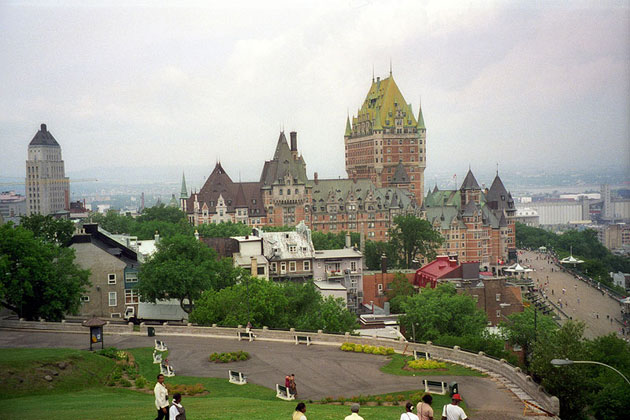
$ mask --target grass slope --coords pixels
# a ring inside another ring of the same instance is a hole
[[[456,364],[446,363],[447,369],[445,370],[424,370],[412,371],[403,369],[403,368],[407,362],[413,360],[413,356],[404,356],[399,354],[395,354],[390,357],[390,362],[379,369],[383,372],[394,375],[407,376],[484,376],[482,373]]]

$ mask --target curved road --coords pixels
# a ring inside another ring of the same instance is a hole
[[[387,362],[384,357],[343,352],[334,347],[319,345],[308,346],[266,341],[240,342],[235,339],[192,336],[165,336],[157,338],[165,341],[169,349],[169,360],[175,368],[178,375],[227,378],[228,366],[209,363],[206,358],[213,352],[244,350],[250,353],[251,359],[239,364],[239,369],[246,373],[250,382],[274,389],[276,383],[283,384],[285,374],[295,373],[299,398],[316,400],[329,396],[336,397],[387,393],[406,390],[417,390],[422,388],[421,377],[396,376],[383,373],[378,369]],[[490,378],[469,376],[433,376],[428,379],[459,382],[460,391],[470,410],[469,415],[475,419],[521,419],[523,405],[510,391]],[[7,348],[42,347],[88,348],[88,335],[50,332],[31,332],[2,330],[0,337],[0,347]],[[139,335],[105,335],[105,345],[121,348],[153,347],[153,338]]]

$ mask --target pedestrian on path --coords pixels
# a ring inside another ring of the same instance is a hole
[[[442,420],[464,420],[469,419],[462,408],[457,405],[461,402],[461,396],[458,394],[454,394],[452,397],[452,401],[450,404],[443,406]]]
[[[155,405],[157,409],[157,416],[155,420],[169,420],[168,406],[169,408],[168,397],[168,391],[164,383],[164,374],[157,374],[157,382],[154,388],[155,401]]]
[[[411,402],[407,402],[406,405],[406,412],[401,414],[400,420],[419,420],[419,417],[415,414],[413,412],[413,405]]]
[[[301,402],[297,404],[294,414],[293,412],[292,420],[307,420],[307,418],[304,413],[306,412],[306,408],[305,403]]]
[[[358,413],[360,408],[359,404],[356,403],[351,406],[351,414],[345,417],[344,420],[364,420]]]
[[[182,397],[180,393],[175,393],[173,397],[173,403],[170,408],[169,413],[169,418],[172,420],[186,420],[185,408],[181,405],[181,401]]]
[[[434,420],[433,416],[434,414],[432,407],[431,408],[432,402],[432,396],[429,394],[424,394],[422,399],[417,405],[417,410],[418,416],[420,420]]]

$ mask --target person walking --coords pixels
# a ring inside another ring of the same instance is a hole
[[[290,393],[293,394],[296,398],[297,396],[297,389],[295,379],[295,374],[291,374],[290,377],[290,387],[289,385]]]
[[[463,420],[470,419],[466,415],[463,409],[458,405],[461,400],[460,394],[454,394],[452,397],[452,401],[450,404],[443,406],[442,420]]]
[[[401,414],[400,420],[419,420],[418,416],[417,415],[413,413],[413,405],[411,402],[407,402],[406,407],[406,412]]]
[[[344,420],[365,420],[358,413],[360,408],[359,404],[356,403],[351,406],[351,414],[345,417]]]
[[[307,418],[304,413],[306,412],[306,408],[305,403],[301,402],[299,403],[298,403],[293,414],[292,419],[293,420],[307,420]]]
[[[173,403],[169,410],[169,416],[170,420],[186,420],[185,408],[181,405],[181,401],[182,397],[180,393],[175,393],[173,397]]]
[[[155,405],[157,409],[157,416],[155,420],[169,420],[169,414],[168,409],[169,405],[168,400],[168,391],[164,383],[164,374],[157,374],[157,382],[154,388],[155,401]]]
[[[432,396],[429,394],[425,394],[420,401],[417,406],[417,410],[418,416],[420,420],[433,420],[434,413],[432,407]]]

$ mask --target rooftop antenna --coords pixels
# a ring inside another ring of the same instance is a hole
[[[498,177],[499,168],[499,164],[497,161],[496,166],[496,174]]]
[[[372,66],[372,81],[374,84],[375,76],[374,63]]]
[[[392,60],[390,56],[390,70],[389,74],[390,72],[390,78],[392,75]]]

